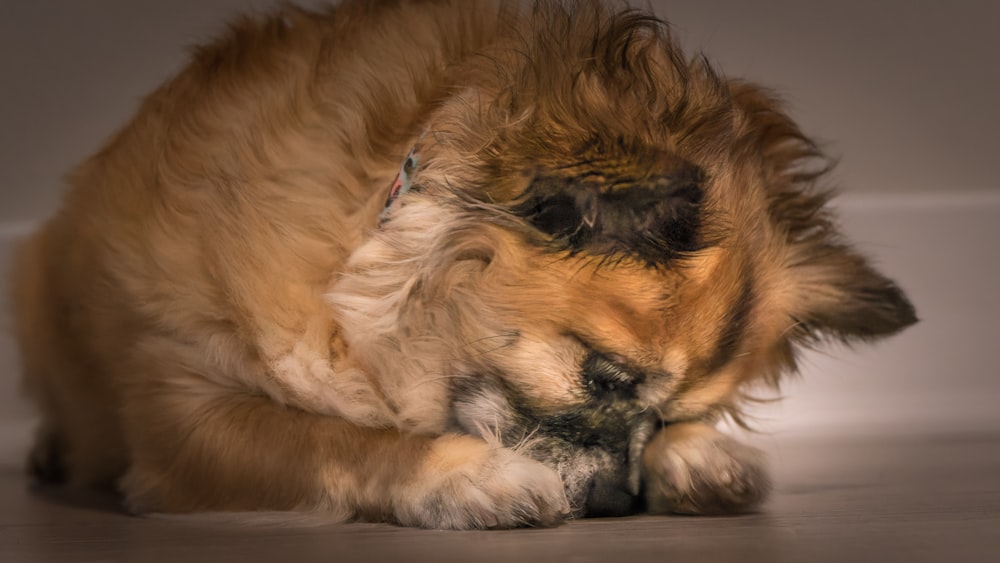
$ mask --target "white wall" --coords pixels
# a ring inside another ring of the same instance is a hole
[[[792,112],[809,133],[827,142],[828,150],[843,159],[837,173],[848,196],[842,202],[845,227],[912,295],[924,323],[881,346],[837,353],[838,360],[812,354],[802,379],[786,388],[791,399],[765,413],[777,421],[763,426],[781,433],[807,429],[1000,428],[1000,413],[990,402],[1000,394],[1000,378],[990,356],[998,346],[998,302],[992,290],[1000,285],[994,241],[1000,241],[1000,183],[994,177],[1000,98],[1000,36],[992,29],[1000,18],[1000,3],[989,1],[840,0],[836,2],[757,0],[652,0],[656,12],[671,19],[684,45],[705,51],[727,75],[748,77],[776,88],[788,99]],[[53,211],[59,199],[61,175],[91,152],[133,112],[139,99],[183,63],[185,46],[214,34],[228,14],[269,3],[245,0],[0,0],[0,195],[0,260],[5,260],[10,239]],[[0,338],[0,418],[22,417],[26,411],[15,395],[13,357],[9,339]]]

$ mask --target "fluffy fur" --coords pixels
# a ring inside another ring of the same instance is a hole
[[[31,460],[37,476],[78,486],[118,485],[131,510],[165,512],[272,510],[326,511],[335,518],[377,520],[424,527],[469,528],[552,525],[570,516],[655,512],[712,513],[753,509],[769,486],[760,454],[713,429],[720,415],[738,413],[748,387],[794,370],[795,349],[830,337],[848,342],[891,334],[916,320],[903,293],[842,241],[818,186],[825,160],[768,93],[753,85],[723,78],[701,59],[687,60],[674,44],[666,25],[649,14],[590,1],[517,3],[459,0],[347,1],[320,14],[286,7],[269,17],[239,19],[225,37],[195,51],[189,66],[145,100],[136,117],[73,174],[63,207],[17,254],[13,300],[26,384],[46,416]],[[420,161],[407,170],[414,186],[383,210],[387,192],[412,146]]]

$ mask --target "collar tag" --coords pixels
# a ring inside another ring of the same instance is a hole
[[[419,165],[419,154],[418,147],[414,146],[409,152],[400,169],[390,189],[382,212],[379,220],[380,224],[385,221],[394,202],[402,195],[408,192],[413,186],[413,177]]]

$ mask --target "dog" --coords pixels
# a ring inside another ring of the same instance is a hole
[[[797,351],[829,341],[870,341],[899,331],[917,320],[904,292],[845,241],[828,206],[827,159],[766,89],[721,75],[703,58],[688,59],[678,48],[666,23],[643,11],[596,1],[347,0],[322,12],[289,7],[236,21],[224,37],[195,51],[188,65],[145,100],[135,117],[71,175],[63,206],[16,254],[12,302],[26,389],[44,412],[29,467],[40,480],[76,487],[116,487],[134,513],[297,511],[324,513],[332,518],[451,529],[551,526],[575,517],[649,513],[713,514],[752,511],[766,498],[770,481],[762,454],[715,429],[720,419],[739,416],[757,386],[774,386],[796,367]]]

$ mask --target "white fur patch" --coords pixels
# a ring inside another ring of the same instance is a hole
[[[286,394],[284,401],[314,412],[340,416],[363,426],[384,426],[389,423],[388,414],[361,369],[350,369],[334,372],[328,360],[302,343],[297,343],[289,353],[277,359],[271,366],[275,376],[279,379]]]
[[[457,398],[452,406],[457,424],[464,431],[501,446],[509,436],[505,436],[514,414],[505,396],[499,390],[488,387],[481,387],[474,392]]]
[[[462,340],[449,333],[448,320],[420,311],[408,316],[408,308],[426,306],[419,295],[421,282],[446,272],[435,270],[436,258],[441,257],[444,240],[455,222],[456,210],[420,193],[411,193],[397,203],[384,226],[352,254],[347,271],[325,297],[334,307],[335,315],[344,331],[343,335],[354,358],[377,380],[381,390],[396,410],[396,424],[412,432],[442,432],[447,422],[448,382],[455,375],[447,361],[455,357],[454,344]]]

